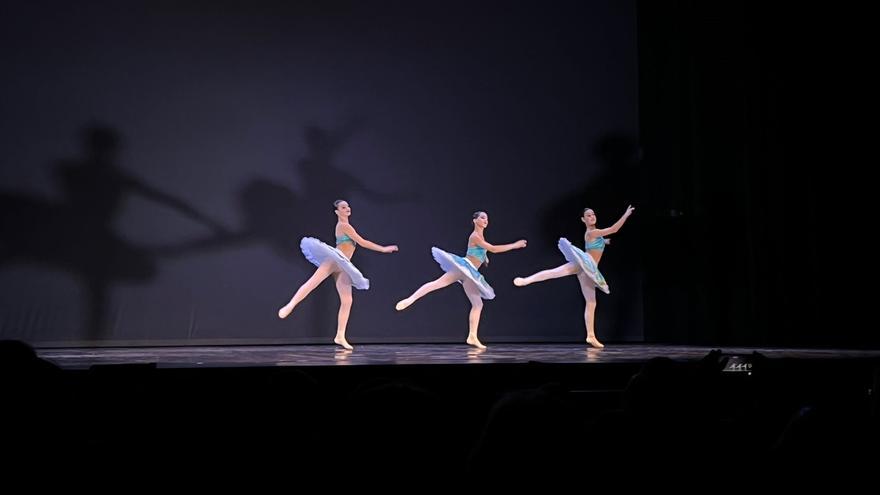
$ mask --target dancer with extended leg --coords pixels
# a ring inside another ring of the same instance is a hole
[[[558,247],[568,262],[556,268],[541,271],[527,277],[518,277],[514,279],[514,285],[521,287],[534,283],[576,274],[586,303],[584,316],[587,333],[586,341],[593,347],[600,348],[605,346],[596,338],[594,320],[596,304],[596,287],[608,294],[610,290],[604,278],[597,268],[606,245],[610,244],[610,239],[603,238],[617,232],[635,209],[630,205],[619,220],[610,227],[603,229],[596,228],[596,215],[592,209],[586,208],[583,212],[581,220],[586,226],[586,231],[584,236],[585,250],[581,250],[564,238],[560,238]]]
[[[336,249],[314,238],[308,237],[301,239],[301,249],[306,258],[317,267],[315,272],[296,292],[289,302],[278,311],[279,318],[286,318],[302,300],[324,280],[332,275],[335,279],[335,284],[340,300],[337,330],[334,342],[349,350],[354,348],[346,341],[346,329],[352,304],[352,287],[364,290],[369,289],[369,282],[350,261],[357,245],[383,253],[393,253],[399,249],[396,245],[382,246],[361,237],[350,223],[351,207],[346,200],[336,200],[333,206],[338,219],[335,229]]]
[[[448,286],[455,282],[460,282],[471,304],[469,319],[469,332],[465,342],[478,348],[485,349],[478,337],[478,328],[483,304],[482,299],[493,299],[495,295],[494,291],[479,271],[480,266],[489,262],[487,252],[498,253],[526,247],[526,240],[520,240],[513,243],[501,245],[492,245],[485,240],[484,232],[489,222],[487,213],[480,211],[473,213],[474,230],[469,237],[466,257],[454,255],[432,246],[432,256],[446,273],[434,281],[424,284],[410,296],[398,302],[395,308],[400,312],[428,293]]]

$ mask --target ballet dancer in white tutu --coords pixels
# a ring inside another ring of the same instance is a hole
[[[349,222],[351,207],[346,200],[338,200],[333,203],[338,220],[335,228],[336,248],[332,247],[312,237],[303,238],[300,245],[302,251],[306,258],[317,267],[315,272],[296,292],[289,302],[278,311],[279,318],[286,318],[302,300],[318,286],[323,280],[332,275],[335,279],[336,287],[340,300],[337,330],[334,342],[346,349],[353,349],[346,339],[346,329],[352,304],[352,287],[363,290],[369,289],[369,282],[350,261],[357,245],[383,253],[392,253],[398,251],[397,245],[382,246],[361,237]]]
[[[527,277],[518,277],[514,279],[514,285],[521,287],[533,283],[562,277],[570,275],[577,275],[586,304],[584,316],[587,333],[586,341],[593,347],[600,348],[605,346],[595,337],[594,319],[596,304],[596,287],[606,293],[610,293],[610,288],[598,269],[598,265],[606,245],[610,244],[610,240],[603,237],[616,233],[635,209],[630,205],[619,220],[610,227],[603,229],[596,228],[596,215],[592,209],[586,208],[583,212],[581,220],[586,226],[586,231],[584,236],[585,250],[581,250],[564,238],[559,238],[558,247],[568,262],[556,268],[541,271]]]
[[[448,286],[455,282],[460,282],[471,304],[469,319],[469,332],[466,343],[481,349],[487,348],[478,339],[478,327],[483,304],[481,299],[493,299],[495,295],[494,291],[479,271],[480,266],[489,262],[487,252],[498,253],[526,247],[526,240],[520,240],[513,243],[501,245],[492,245],[485,240],[484,231],[489,223],[488,214],[482,211],[478,211],[473,214],[474,231],[470,234],[467,251],[465,257],[454,255],[435,247],[431,249],[433,257],[446,273],[437,279],[422,286],[410,296],[395,304],[398,311],[403,310],[428,293]]]

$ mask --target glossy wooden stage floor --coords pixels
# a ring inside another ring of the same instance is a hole
[[[464,344],[372,344],[356,346],[352,352],[333,345],[285,345],[152,347],[102,348],[66,348],[38,349],[39,355],[64,369],[84,369],[94,365],[152,363],[161,368],[303,366],[378,365],[407,365],[527,363],[532,362],[555,364],[630,363],[644,362],[654,357],[665,357],[683,361],[700,359],[714,348],[706,347],[637,344],[613,344],[601,349],[594,349],[582,344],[496,344],[483,351]],[[757,348],[719,348],[726,354],[746,355],[756,351],[769,358],[824,359],[880,359],[880,350]]]

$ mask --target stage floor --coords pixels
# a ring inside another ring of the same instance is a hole
[[[464,344],[370,344],[357,346],[352,352],[334,345],[188,346],[176,347],[58,348],[37,350],[39,355],[64,369],[85,369],[95,365],[153,363],[162,368],[300,366],[377,365],[495,364],[502,363],[511,364],[535,362],[557,364],[632,363],[643,362],[654,357],[665,357],[683,361],[699,359],[715,348],[707,347],[634,344],[612,344],[603,349],[595,349],[582,344],[496,344],[483,351]],[[880,359],[880,350],[757,348],[719,348],[726,354],[746,355],[756,351],[770,358],[821,359]]]

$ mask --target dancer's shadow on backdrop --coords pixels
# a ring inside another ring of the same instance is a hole
[[[303,129],[306,155],[295,162],[289,184],[261,177],[250,178],[238,191],[238,200],[242,225],[234,231],[176,245],[159,247],[155,251],[163,256],[174,257],[201,251],[227,249],[256,243],[268,245],[276,255],[309,271],[314,268],[302,256],[299,245],[301,238],[307,236],[316,237],[332,244],[334,221],[332,202],[337,199],[349,199],[356,195],[374,204],[394,204],[419,200],[420,195],[416,192],[401,190],[393,191],[383,190],[360,177],[369,175],[368,165],[360,166],[351,171],[337,164],[338,156],[362,126],[363,120],[353,119],[335,131],[316,126],[308,126]],[[307,332],[313,336],[326,335],[326,328],[335,328],[335,311],[312,311],[313,319]],[[336,292],[321,286],[310,297],[315,307],[336,307]],[[277,307],[290,297],[292,294],[281,294],[266,307],[274,315]],[[291,280],[290,288],[293,292],[303,280]]]
[[[239,190],[237,199],[242,225],[236,230],[179,244],[157,247],[156,251],[165,256],[178,256],[197,251],[226,249],[252,243],[267,243],[277,255],[288,260],[303,260],[299,250],[299,240],[305,236],[314,236],[330,242],[333,232],[333,201],[358,195],[373,203],[388,204],[416,201],[421,195],[410,191],[385,191],[372,186],[355,174],[336,164],[336,157],[350,140],[360,124],[354,120],[337,131],[331,131],[315,126],[305,127],[306,156],[297,161],[288,184],[263,177],[254,177],[246,181]],[[363,175],[369,175],[369,169],[359,168]]]
[[[205,225],[220,236],[226,229],[181,198],[175,197],[127,172],[116,163],[122,147],[120,133],[113,128],[101,125],[86,128],[82,133],[83,152],[80,158],[62,160],[55,164],[54,176],[63,193],[61,202],[13,192],[0,191],[0,266],[12,263],[35,263],[70,273],[80,280],[87,290],[87,299],[83,335],[86,340],[100,340],[107,337],[108,296],[113,285],[121,283],[146,283],[155,278],[157,271],[156,257],[147,249],[124,240],[114,227],[124,201],[131,195],[137,195],[166,207]]]

